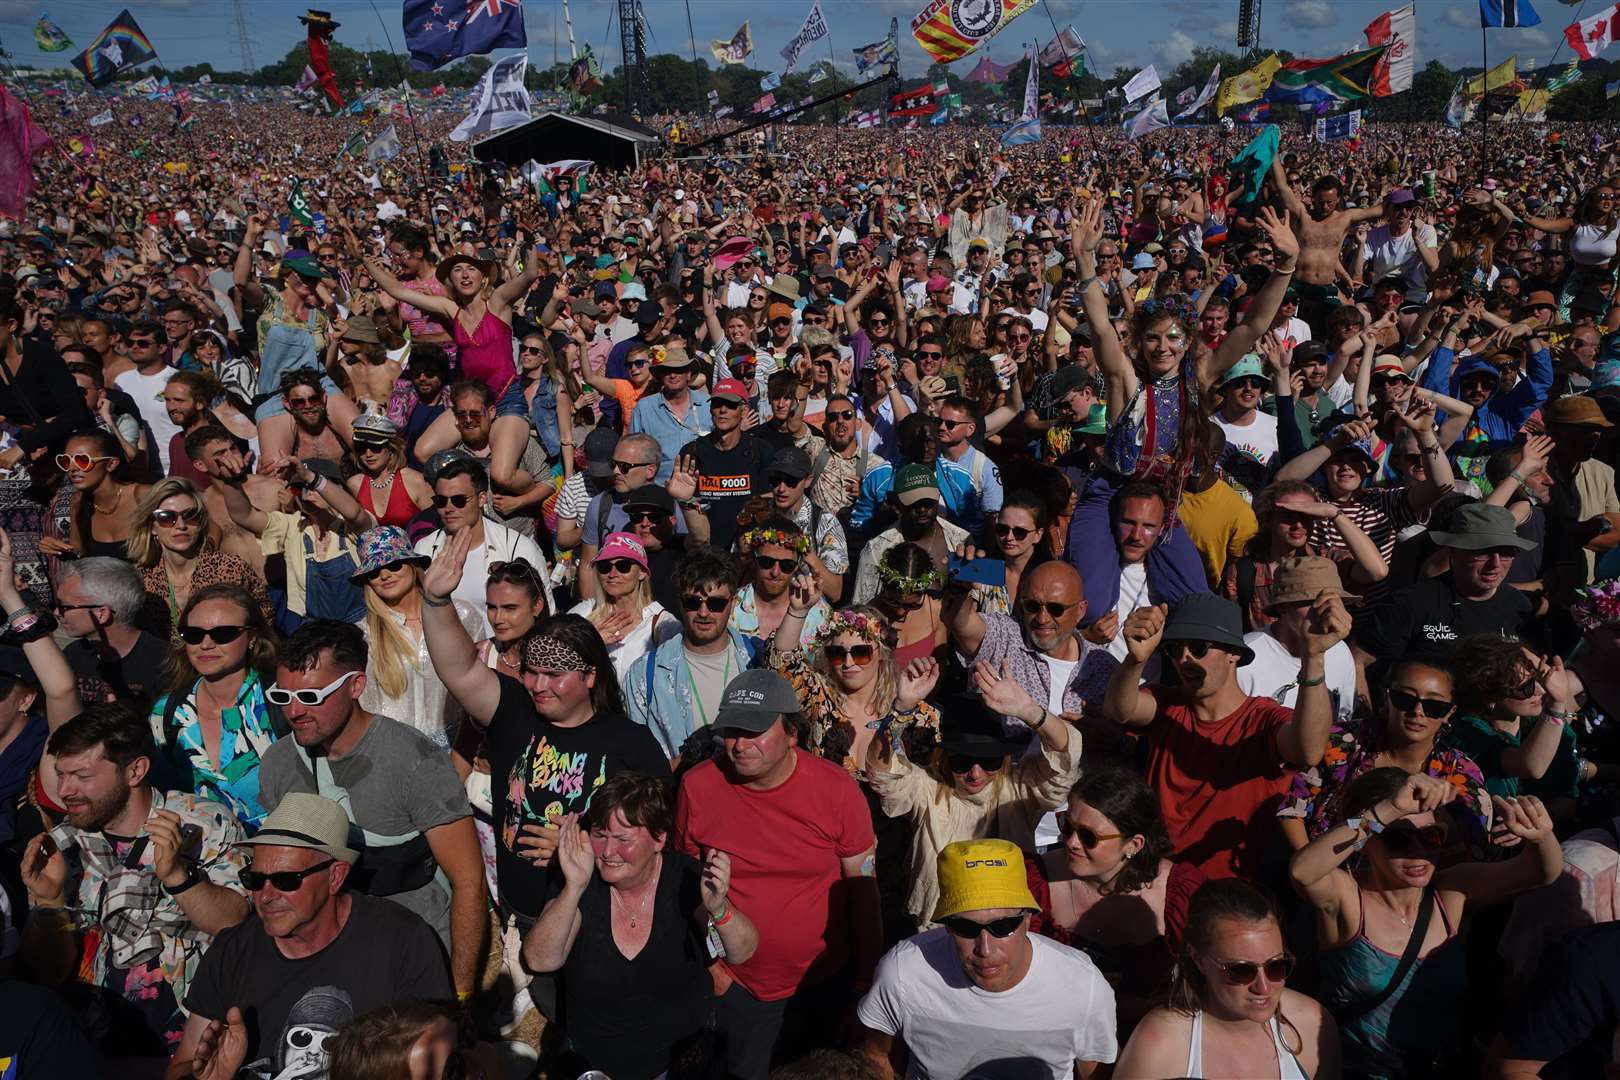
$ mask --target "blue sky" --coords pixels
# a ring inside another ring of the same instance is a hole
[[[1047,7],[1060,27],[1072,23],[1087,42],[1093,63],[1106,75],[1116,67],[1156,63],[1166,72],[1201,43],[1234,50],[1237,0],[1048,0],[1033,7],[990,42],[988,53],[1000,63],[1017,58],[1024,42],[1053,37]],[[43,6],[76,43],[85,44],[124,6],[132,11],[166,63],[176,67],[208,61],[221,70],[242,68],[232,0],[59,0],[53,3],[0,0],[0,41],[21,65],[65,66],[71,53],[39,53],[30,31]],[[693,35],[704,58],[710,38],[729,38],[744,18],[750,19],[756,48],[753,67],[780,69],[779,51],[803,21],[810,0],[739,3],[732,0],[691,0],[692,33],[688,32],[686,6],[678,0],[642,0],[649,24],[648,50],[690,56]],[[1389,0],[1263,0],[1261,45],[1288,48],[1300,55],[1331,56],[1360,45],[1364,25],[1395,4]],[[822,0],[840,68],[853,71],[850,49],[883,36],[891,15],[900,18],[902,71],[919,76],[930,60],[909,34],[909,21],[925,0]],[[1424,0],[1418,6],[1418,63],[1436,58],[1453,67],[1479,63],[1481,49],[1477,0]],[[1488,31],[1492,63],[1514,53],[1545,65],[1562,43],[1562,29],[1578,11],[1555,0],[1535,0],[1544,24],[1528,29]],[[296,18],[309,5],[281,0],[244,0],[243,6],[256,64],[276,59],[303,36]],[[560,0],[527,0],[525,11],[531,63],[542,67],[569,53]],[[618,62],[618,27],[608,28],[613,0],[570,0],[575,37],[592,45],[609,67]],[[342,24],[336,39],[353,47],[387,49],[384,26],[367,2],[315,0]],[[378,0],[377,7],[396,48],[402,48],[399,0]],[[827,56],[825,41],[805,50],[811,60]],[[975,53],[952,67],[964,75],[978,59]],[[1567,47],[1557,51],[1560,63],[1568,59]]]

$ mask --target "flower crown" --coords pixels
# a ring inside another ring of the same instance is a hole
[[[777,529],[750,529],[740,536],[741,545],[750,551],[756,550],[759,546],[767,544],[789,548],[802,558],[809,553],[811,545],[810,538],[802,533],[792,533]]]
[[[1620,620],[1620,579],[1609,580],[1575,589],[1576,598],[1571,605],[1571,614],[1584,631],[1591,631]]]
[[[842,634],[851,633],[874,645],[881,646],[886,643],[886,626],[878,619],[864,613],[850,610],[843,610],[835,612],[820,625],[813,639],[813,648],[822,648]]]
[[[925,572],[915,575],[906,575],[880,561],[877,570],[882,586],[891,588],[902,595],[929,592],[942,588],[945,582],[944,575],[937,566],[932,566]]]
[[[1164,315],[1172,316],[1190,325],[1198,323],[1199,316],[1195,306],[1187,302],[1185,297],[1178,294],[1166,299],[1150,298],[1138,304],[1136,309],[1148,317],[1155,318]]]

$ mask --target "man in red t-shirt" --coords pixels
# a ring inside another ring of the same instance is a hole
[[[698,858],[715,849],[731,856],[731,901],[753,917],[759,933],[759,947],[747,962],[723,966],[734,982],[717,1001],[717,1023],[726,1036],[729,1075],[747,1080],[767,1077],[775,1047],[786,1060],[838,1037],[838,1018],[870,985],[883,945],[875,871],[875,838],[867,805],[856,783],[837,765],[798,748],[798,700],[790,682],[772,670],[745,671],[729,683],[714,725],[721,753],[687,772],[680,787],[675,826],[676,847]]]
[[[1177,859],[1193,863],[1210,876],[1269,880],[1282,871],[1285,853],[1274,814],[1294,771],[1320,763],[1326,750],[1333,714],[1324,674],[1324,653],[1347,635],[1351,621],[1339,598],[1325,591],[1314,600],[1302,601],[1312,607],[1294,711],[1268,698],[1251,698],[1239,687],[1235,670],[1255,656],[1243,643],[1240,611],[1234,602],[1208,593],[1186,597],[1170,615],[1165,604],[1139,609],[1128,617],[1123,631],[1129,654],[1110,680],[1104,706],[1107,717],[1127,727],[1142,729],[1148,743],[1147,780],[1157,793]],[[1179,674],[1179,686],[1141,686],[1143,667],[1163,642],[1165,662]]]

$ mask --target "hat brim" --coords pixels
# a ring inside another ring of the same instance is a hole
[[[937,502],[941,500],[941,493],[937,487],[928,487],[911,489],[904,493],[896,493],[896,499],[903,505],[911,505],[926,498],[932,498]]]
[[[797,715],[754,707],[722,706],[714,718],[713,727],[734,729],[759,734],[769,730],[776,722],[778,718],[788,715]]]
[[[1256,654],[1239,637],[1235,638],[1222,627],[1200,623],[1187,623],[1180,625],[1166,627],[1161,639],[1162,645],[1168,647],[1178,641],[1206,641],[1237,653],[1240,657],[1238,666],[1245,666],[1254,660]]]
[[[450,273],[458,265],[463,264],[472,265],[481,271],[487,280],[491,275],[491,264],[468,255],[456,255],[447,260],[440,262],[435,269],[435,278],[443,285],[448,286]]]
[[[318,851],[334,859],[353,865],[357,862],[360,853],[345,846],[336,846],[320,842],[316,837],[306,834],[270,828],[264,828],[253,836],[236,842],[235,846],[279,846]]]
[[[401,562],[413,563],[424,567],[430,565],[432,560],[429,556],[412,552],[411,554],[375,563],[361,563],[351,575],[350,581],[358,583],[367,575],[388,566]]]
[[[1539,545],[1514,534],[1488,533],[1471,534],[1442,531],[1432,531],[1429,535],[1438,546],[1456,548],[1460,550],[1484,550],[1501,547],[1512,547],[1525,551],[1533,550]]]

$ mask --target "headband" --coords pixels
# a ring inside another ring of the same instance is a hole
[[[594,666],[586,661],[580,654],[567,644],[554,637],[531,637],[524,647],[524,665],[527,670],[534,671],[545,669],[563,672],[573,671],[588,672],[594,670]]]
[[[812,644],[814,648],[823,648],[835,638],[843,634],[852,633],[864,640],[878,646],[886,645],[886,627],[882,621],[862,612],[847,610],[841,610],[834,613],[821,624],[814,637]]]
[[[942,588],[945,582],[944,575],[937,566],[932,566],[921,574],[913,575],[904,575],[881,561],[876,569],[883,587],[891,588],[903,595],[913,593],[926,593]]]

